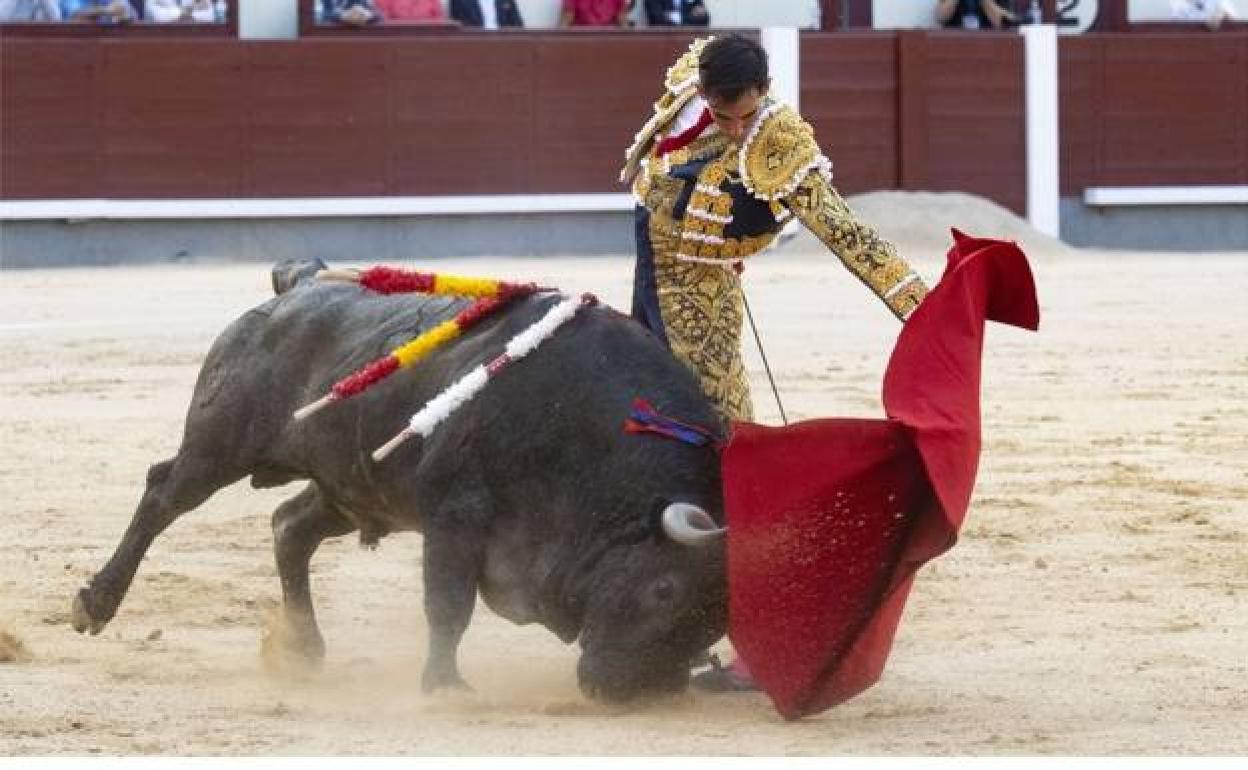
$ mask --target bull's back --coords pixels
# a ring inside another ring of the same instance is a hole
[[[439,447],[473,447],[479,457],[540,456],[562,446],[576,446],[597,435],[589,454],[611,453],[605,444],[621,441],[619,427],[633,397],[645,396],[690,421],[708,421],[710,411],[693,377],[654,338],[629,319],[604,307],[586,311],[526,360],[447,421],[430,441],[412,441],[384,463],[374,463],[368,455],[405,427],[410,417],[472,368],[497,356],[511,338],[542,317],[561,297],[545,294],[522,299],[430,354],[414,366],[395,373],[355,396],[336,403],[298,422],[292,413],[329,393],[334,383],[454,315],[469,302],[421,295],[377,295],[350,284],[303,281],[241,317],[220,336],[205,362],[187,426],[188,440],[193,434],[214,441],[213,454],[235,456],[253,475],[277,483],[309,476],[343,498],[389,492],[402,497],[413,466]],[[533,447],[517,447],[515,435],[531,437]],[[377,501],[360,499],[361,508]]]
[[[351,284],[304,281],[239,317],[220,334],[204,360],[187,417],[183,443],[198,443],[209,451],[237,459],[241,465],[268,464],[300,466],[312,461],[319,444],[335,442],[341,447],[360,432],[342,421],[344,415],[360,419],[351,398],[301,422],[293,421],[293,411],[327,394],[334,383],[451,316],[466,302],[447,298],[412,295],[378,296]]]

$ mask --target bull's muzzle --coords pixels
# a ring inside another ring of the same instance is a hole
[[[664,531],[673,541],[690,546],[703,546],[722,537],[727,532],[726,528],[719,527],[709,513],[698,506],[688,503],[679,502],[668,504],[662,515],[662,524]]]

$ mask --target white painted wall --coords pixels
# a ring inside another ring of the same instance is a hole
[[[763,27],[786,27],[819,28],[821,15],[818,0],[704,0],[715,26],[748,28]]]
[[[818,0],[704,0],[716,26],[746,28],[783,27],[819,28],[821,15]],[[244,38],[294,38],[297,33],[297,0],[240,0],[240,36]],[[936,0],[873,0],[873,18],[877,29],[933,28]],[[534,28],[549,28],[557,26],[561,0],[517,0],[527,26]],[[1170,20],[1170,0],[1127,0],[1129,19],[1133,21]],[[1248,0],[1235,0],[1238,9],[1244,14]],[[1098,4],[1096,0],[1085,0],[1081,4],[1092,9]],[[633,15],[641,20],[641,0]],[[444,9],[449,6],[449,0],[442,0]]]
[[[1128,21],[1171,21],[1171,15],[1170,0],[1128,0]]]
[[[298,0],[239,0],[239,37],[245,39],[292,39],[298,36]]]
[[[704,0],[716,26],[748,28],[774,26],[818,27],[820,22],[819,0]],[[935,0],[873,0],[874,27],[882,29],[934,27]],[[560,0],[518,0],[527,25],[535,27],[551,27],[557,24]],[[1154,21],[1171,19],[1170,0],[1127,0],[1130,21]],[[1248,0],[1232,0],[1243,16]],[[1100,4],[1095,0],[1084,0],[1081,4],[1094,13],[1094,7]],[[640,19],[640,7],[635,15]]]
[[[798,29],[791,27],[766,27],[761,30],[761,43],[767,52],[772,83],[771,93],[778,99],[796,109],[800,109],[800,35]]]
[[[715,27],[761,28],[765,26],[815,28],[820,26],[820,9],[818,0],[704,0]],[[255,39],[296,37],[298,22],[298,0],[239,0],[240,12],[240,37]],[[562,0],[516,0],[528,28],[552,28],[557,26]],[[641,0],[637,0],[633,15],[639,22],[644,17]],[[449,0],[442,0],[443,10],[449,14]]]
[[[820,23],[819,0],[704,0],[715,26],[751,28],[769,26],[788,26],[817,28]],[[557,26],[561,0],[516,0],[528,28],[548,28]],[[642,0],[637,0],[633,18],[639,20],[643,18]],[[449,6],[449,0],[443,0],[444,9]]]
[[[935,10],[938,0],[873,0],[872,10],[874,27],[878,29],[926,28],[935,27]]]
[[[531,28],[554,27],[558,25],[559,12],[561,3],[557,0],[516,0],[526,26]],[[444,0],[444,7],[449,6],[449,0]]]
[[[936,28],[935,11],[937,0],[873,0],[873,18],[875,29]],[[1096,18],[1099,5],[1098,0],[1081,0],[1072,13],[1080,22],[1077,27],[1063,27],[1058,31],[1062,34],[1077,34],[1087,29]],[[1128,0],[1128,2],[1164,4],[1168,18],[1169,0]]]
[[[1128,0],[1128,19],[1133,22],[1138,21],[1146,22],[1165,21],[1173,21],[1170,0]],[[1231,0],[1231,5],[1242,17],[1248,14],[1248,0]]]

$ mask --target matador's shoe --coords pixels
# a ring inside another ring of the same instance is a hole
[[[761,690],[750,675],[748,670],[739,658],[725,667],[715,654],[708,655],[709,669],[695,674],[691,678],[691,685],[704,691],[715,692],[753,692]]]

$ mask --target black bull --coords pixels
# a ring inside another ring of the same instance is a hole
[[[660,437],[626,434],[621,428],[634,396],[644,396],[661,411],[710,427],[720,423],[693,376],[638,324],[604,306],[584,309],[529,357],[507,369],[424,440],[412,439],[379,464],[369,454],[407,424],[406,419],[472,367],[490,359],[559,300],[550,294],[530,296],[413,366],[300,422],[291,418],[293,411],[328,392],[333,382],[458,312],[466,301],[435,297],[373,295],[353,285],[312,280],[317,265],[305,263],[274,268],[275,297],[232,323],[216,340],[199,373],[177,456],[149,468],[145,492],[112,558],[74,599],[73,626],[96,633],[114,616],[148,547],[174,521],[228,485],[249,476],[257,489],[306,478],[307,487],[275,509],[272,520],[276,561],[283,593],[282,644],[297,659],[315,662],[325,654],[310,595],[308,562],[322,540],[358,531],[364,544],[397,530],[423,532],[423,576],[430,649],[421,684],[427,690],[462,685],[455,654],[479,594],[492,610],[515,623],[541,623],[567,643],[580,639],[579,681],[585,693],[608,701],[678,691],[687,685],[689,659],[723,635],[728,617],[723,539],[698,536],[723,518],[718,453]],[[674,511],[693,514],[682,528]]]

